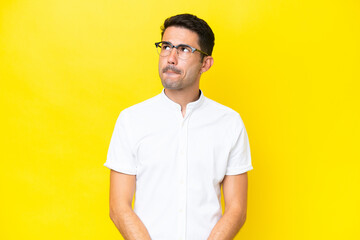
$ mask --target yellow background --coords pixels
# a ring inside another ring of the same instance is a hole
[[[206,20],[215,32],[214,66],[201,79],[201,88],[206,96],[234,109],[241,114],[249,135],[254,169],[249,174],[248,218],[237,239],[360,239],[359,148],[360,14],[360,2],[355,0],[331,1],[294,0],[172,1],[58,0],[2,0],[0,4],[0,56],[1,166],[0,174],[1,190],[1,239],[122,239],[108,216],[109,170],[103,166],[116,118],[121,110],[160,93],[162,88],[157,71],[158,56],[153,43],[160,40],[160,26],[165,18],[179,13],[190,12]]]

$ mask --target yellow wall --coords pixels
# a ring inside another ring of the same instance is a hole
[[[354,239],[360,235],[359,158],[359,132],[360,2],[355,0],[331,1],[285,0],[182,1],[46,0],[3,0],[0,4],[0,103],[1,149],[0,153],[1,215],[0,239],[122,239],[108,217],[108,170],[103,165],[115,121],[122,109],[160,93],[162,87],[157,72],[157,54],[153,43],[160,39],[160,26],[166,17],[179,13],[190,12],[206,20],[214,30],[216,38],[213,68],[203,76],[201,87],[206,96],[237,110],[244,120],[250,138],[254,169],[249,174],[248,219],[236,239]]]

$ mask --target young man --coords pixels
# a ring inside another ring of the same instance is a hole
[[[205,97],[199,87],[200,76],[213,65],[212,51],[214,44],[214,34],[206,22],[191,14],[182,14],[166,19],[162,28],[162,41],[155,44],[159,53],[159,73],[164,89],[161,94],[122,111],[116,123],[111,141],[105,166],[111,169],[110,178],[110,217],[125,239],[143,240],[147,239],[160,240],[182,239],[186,240],[223,239],[232,239],[245,222],[247,205],[247,171],[252,169],[248,137],[243,123],[238,113]],[[222,183],[225,203],[225,211],[223,216],[221,208],[221,185]],[[135,192],[135,205],[133,210],[131,204]]]

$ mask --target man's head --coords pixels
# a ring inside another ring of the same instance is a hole
[[[181,14],[169,18],[165,20],[164,24],[161,28],[162,44],[158,45],[160,51],[159,66],[159,74],[164,88],[178,90],[194,89],[199,88],[199,81],[202,73],[207,71],[213,65],[213,59],[211,56],[214,44],[214,35],[211,29],[205,21],[189,14]],[[193,50],[191,54],[184,48],[185,44],[191,47],[187,49]],[[181,52],[186,50],[189,54],[185,58]]]
[[[179,14],[181,15],[176,15],[166,19],[161,29],[162,30],[161,35],[163,37],[165,30],[169,27],[173,26],[183,28],[190,30],[194,32],[198,35],[199,40],[198,44],[199,44],[201,50],[208,54],[211,57],[214,45],[215,38],[213,31],[205,21],[199,18],[194,15],[188,14]]]

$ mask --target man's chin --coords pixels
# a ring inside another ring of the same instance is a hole
[[[166,81],[162,81],[162,84],[164,88],[169,89],[178,90],[176,89],[181,89],[181,87],[182,87],[180,82],[179,81],[169,80],[164,80]]]

